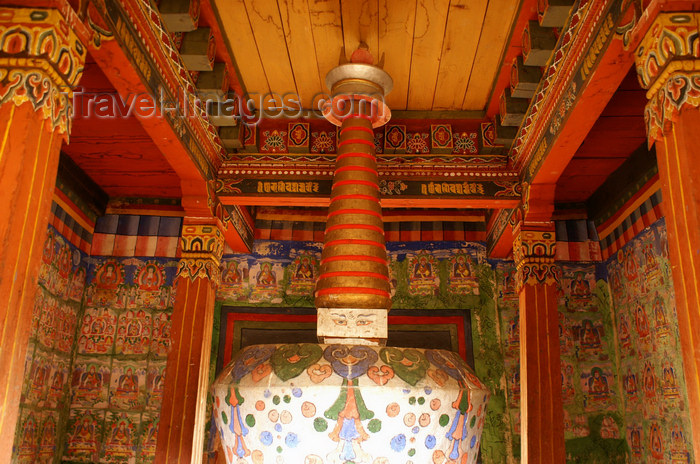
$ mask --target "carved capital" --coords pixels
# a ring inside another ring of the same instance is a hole
[[[670,130],[672,125],[678,118],[682,110],[687,107],[697,108],[700,104],[700,49],[698,35],[698,25],[700,21],[700,13],[685,12],[659,13],[637,50],[635,59],[640,85],[647,90],[648,103],[645,109],[645,118],[649,145],[660,139]]]
[[[553,284],[559,281],[559,270],[555,263],[556,243],[554,230],[523,230],[521,223],[514,231],[513,255],[517,270],[516,280],[518,289],[525,285]]]
[[[10,104],[20,105],[29,101],[35,110],[41,114],[44,119],[50,121],[52,129],[64,134],[69,134],[72,111],[72,91],[82,75],[86,53],[86,49],[59,10],[22,8],[0,8],[0,105]]]
[[[204,278],[211,280],[217,285],[220,281],[220,272],[219,268],[224,248],[224,235],[217,224],[190,224],[184,223],[180,241],[180,261],[177,276],[191,279]]]

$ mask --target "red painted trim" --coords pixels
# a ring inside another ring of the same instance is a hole
[[[348,171],[362,171],[371,173],[375,175],[378,175],[377,170],[372,168],[363,166],[355,165],[347,165],[349,166],[344,166],[335,169],[335,174]]]
[[[384,230],[380,227],[372,225],[366,224],[341,224],[337,225],[331,226],[325,229],[325,233],[331,232],[335,230],[349,230],[353,229],[372,230],[384,234]]]
[[[386,260],[378,257],[366,255],[338,255],[322,259],[321,258],[320,264],[322,265],[326,263],[341,261],[369,261],[376,262],[381,264],[385,264],[388,262]]]
[[[382,214],[375,211],[363,209],[341,209],[335,211],[329,212],[327,217],[330,218],[338,215],[345,214],[358,214],[369,215],[382,219]]]
[[[335,182],[332,186],[332,190],[336,188],[337,186],[350,185],[362,185],[371,187],[375,189],[379,190],[379,188],[377,184],[373,182],[360,180],[343,180],[345,181],[341,181]]]
[[[641,197],[648,194],[648,190],[656,184],[659,180],[659,174],[657,173],[648,181],[628,200],[623,204],[621,208],[616,212],[606,221],[596,228],[599,233],[603,231],[609,227],[609,225],[615,222],[626,212],[630,205],[637,201]],[[659,187],[656,189],[660,189],[660,185]]]
[[[380,199],[376,197],[370,195],[356,194],[348,194],[344,195],[339,195],[331,198],[330,203],[341,200],[357,199],[373,201],[379,203]]]
[[[344,140],[339,143],[338,146],[340,147],[352,144],[360,144],[367,145],[373,147],[374,147],[374,141],[372,140],[360,139],[347,139],[349,140]]]
[[[343,128],[340,132],[341,137],[346,131],[355,131],[353,130],[360,131],[361,131],[374,135],[373,129],[362,126],[350,126],[345,128]]]
[[[331,287],[333,288],[322,289],[316,291],[316,295],[321,296],[325,295],[346,294],[364,294],[384,296],[385,297],[390,298],[390,293],[383,290],[373,288],[369,287]]]
[[[319,279],[335,277],[370,277],[379,279],[384,280],[388,282],[389,278],[383,274],[371,272],[357,271],[337,271],[320,274]]]
[[[372,153],[360,152],[346,152],[348,153],[338,154],[336,158],[336,162],[347,157],[360,157],[370,159],[376,162],[376,156],[371,154]]]
[[[90,219],[77,205],[57,187],[55,189],[55,194],[64,202],[71,207],[71,211],[65,211],[68,213],[72,213],[78,215],[82,219],[88,224],[89,224],[94,231],[95,222]]]
[[[363,245],[381,247],[383,250],[385,247],[384,243],[379,242],[370,240],[354,239],[339,239],[337,240],[332,240],[325,243],[325,246],[350,245]]]

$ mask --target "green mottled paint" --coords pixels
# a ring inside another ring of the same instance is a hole
[[[495,273],[489,264],[476,266],[479,285],[478,305],[472,312],[472,328],[474,348],[475,369],[477,375],[492,393],[486,413],[486,419],[482,435],[481,446],[482,461],[486,464],[508,462],[506,445],[510,437],[509,428],[506,424],[505,392],[503,388],[505,384],[505,371],[501,340],[499,334],[498,317],[495,304]]]
[[[628,454],[628,447],[625,438],[615,439],[605,439],[600,436],[601,423],[605,416],[611,416],[616,422],[619,428],[623,430],[623,422],[619,414],[613,413],[606,413],[588,417],[588,423],[590,431],[589,435],[585,437],[575,438],[566,440],[566,460],[568,464],[623,464],[627,462]]]
[[[273,354],[270,361],[273,369],[275,373],[281,380],[286,381],[296,377],[306,370],[310,366],[318,361],[322,355],[322,350],[319,346],[311,344],[289,344],[278,347]]]
[[[326,431],[328,427],[328,423],[324,418],[320,417],[316,417],[314,420],[314,429],[318,432],[322,432]]]
[[[414,349],[382,348],[379,353],[380,359],[393,368],[396,374],[403,380],[411,385],[415,386],[417,382],[425,377],[428,368],[430,364],[424,354]]]

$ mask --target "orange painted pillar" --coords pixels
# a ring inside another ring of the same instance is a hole
[[[176,296],[171,323],[171,345],[167,360],[165,383],[157,439],[155,462],[159,464],[172,463],[198,463],[202,461],[206,420],[206,406],[209,384],[210,360],[216,288],[220,281],[219,267],[224,245],[224,238],[221,225],[214,220],[206,224],[194,222],[186,218],[183,225],[180,247],[180,260],[176,283]]]
[[[85,58],[85,50],[60,13],[54,10],[0,8],[0,142],[0,270],[0,462],[10,462],[24,374],[24,365],[30,330],[33,304],[37,286],[38,273],[55,183],[61,144],[69,133],[72,98],[68,88],[76,84],[81,75]]]
[[[700,53],[692,40],[699,33],[700,13],[673,12],[659,14],[638,49],[636,64],[640,82],[647,91],[648,102],[645,112],[649,145],[655,145],[662,190],[664,216],[666,221],[669,253],[674,284],[676,308],[692,432],[695,457],[700,456],[700,145],[698,136],[700,132]]]
[[[554,227],[552,223],[539,224],[537,228],[521,224],[515,225],[513,253],[517,269],[517,280],[519,292],[520,334],[521,429],[521,459],[523,463],[559,464],[565,462],[565,452],[559,335],[558,300],[557,296],[558,272],[554,263],[555,247]]]

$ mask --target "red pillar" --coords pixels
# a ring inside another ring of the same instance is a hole
[[[537,227],[526,227],[521,223],[514,228],[514,244],[513,253],[517,268],[517,277],[519,293],[520,330],[521,432],[521,459],[523,463],[557,464],[565,462],[565,450],[561,388],[561,370],[559,346],[559,328],[557,292],[558,273],[554,263],[555,247],[555,235],[552,223],[541,224]]]
[[[224,239],[220,224],[213,220],[206,224],[198,223],[186,218],[184,222],[180,244],[180,260],[176,284],[176,298],[171,323],[171,345],[167,360],[165,383],[157,440],[155,463],[178,463],[201,462],[203,454],[207,395],[209,384],[210,360],[216,287],[220,281],[219,267],[224,245]]]
[[[10,462],[24,374],[24,363],[28,343],[42,247],[46,234],[61,145],[69,132],[71,110],[71,95],[59,93],[78,83],[85,58],[85,50],[58,11],[54,10],[0,8],[0,73],[4,82],[0,89],[0,206],[0,260],[3,264],[0,273],[0,462]]]
[[[640,45],[636,63],[641,85],[648,90],[649,101],[644,112],[650,146],[655,144],[662,190],[664,215],[666,220],[668,243],[675,294],[676,308],[689,410],[692,427],[692,441],[696,459],[700,454],[700,147],[698,136],[700,132],[700,53],[689,38],[695,37],[699,31],[700,13],[684,12],[659,14]],[[658,53],[661,48],[665,53]]]

